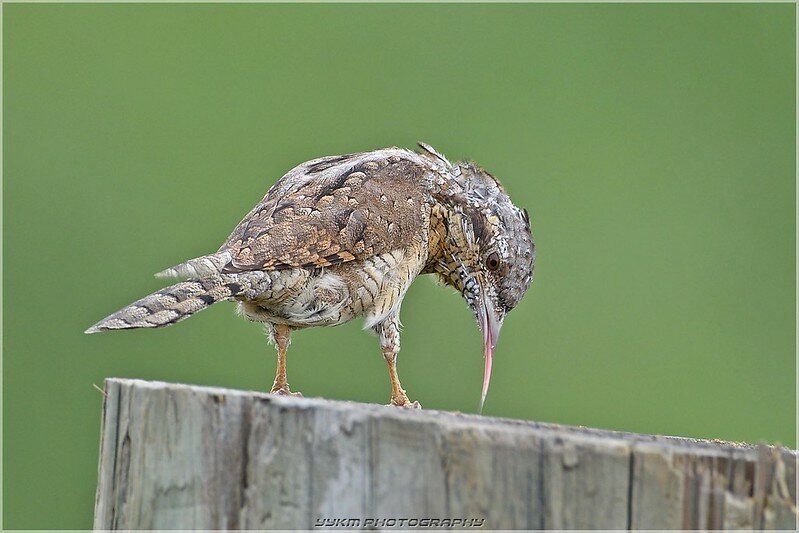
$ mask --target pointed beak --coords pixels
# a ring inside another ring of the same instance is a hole
[[[477,316],[478,324],[483,334],[485,367],[480,403],[479,411],[481,414],[488,390],[490,382],[492,368],[493,354],[498,340],[500,329],[502,325],[502,318],[500,318],[485,291],[481,291],[481,296],[477,308]]]

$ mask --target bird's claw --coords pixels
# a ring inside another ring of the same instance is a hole
[[[386,405],[392,407],[397,407],[407,409],[420,409],[422,408],[419,402],[415,401],[411,402],[410,400],[406,398],[398,400],[392,398],[391,403]]]
[[[279,395],[283,396],[303,397],[302,392],[292,392],[287,385],[280,387],[273,387],[270,393]]]

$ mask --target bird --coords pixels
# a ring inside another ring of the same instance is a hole
[[[479,407],[481,413],[490,383],[494,351],[505,316],[519,304],[533,280],[536,254],[528,210],[515,207],[499,180],[470,160],[452,162],[429,145],[420,142],[418,151],[395,147],[318,158],[302,163],[283,175],[237,226],[217,251],[160,271],[156,277],[184,279],[120,309],[87,329],[85,333],[140,328],[157,328],[172,325],[220,301],[235,300],[241,315],[263,326],[277,352],[277,367],[271,393],[294,396],[287,380],[286,355],[293,331],[311,327],[335,326],[358,318],[377,336],[391,384],[390,406],[420,408],[419,402],[411,402],[396,372],[400,345],[400,307],[411,284],[418,276],[433,275],[462,295],[482,332],[484,368]]]

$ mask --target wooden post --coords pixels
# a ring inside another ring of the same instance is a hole
[[[98,529],[281,529],[339,527],[380,529],[430,527],[501,529],[577,528],[582,529],[796,529],[797,452],[783,448],[615,432],[426,410],[414,411],[361,403],[282,397],[259,393],[110,378],[105,384],[106,390],[94,527]]]

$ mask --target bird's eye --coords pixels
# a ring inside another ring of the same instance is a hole
[[[489,271],[495,271],[499,268],[500,264],[500,260],[499,256],[496,252],[492,252],[486,259],[486,266]]]

